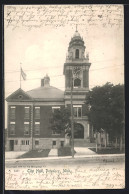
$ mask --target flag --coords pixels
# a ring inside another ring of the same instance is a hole
[[[26,76],[27,76],[22,69],[21,67],[21,74],[23,79],[26,80]]]

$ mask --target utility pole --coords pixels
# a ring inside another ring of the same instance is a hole
[[[34,115],[33,117],[34,113],[33,114],[34,110],[34,107],[32,103],[31,108],[31,132],[32,146],[32,151],[33,149],[33,135],[34,131],[33,133],[34,129],[33,131],[34,125],[33,127],[34,123]]]
[[[72,138],[72,148],[71,146],[72,150],[71,148],[72,154],[72,158],[74,158],[74,132],[73,119],[73,101],[72,97],[73,85],[73,76],[71,79],[71,124]]]

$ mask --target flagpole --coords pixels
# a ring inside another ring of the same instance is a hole
[[[21,87],[21,62],[20,64],[20,89]]]

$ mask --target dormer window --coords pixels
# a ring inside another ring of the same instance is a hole
[[[75,58],[78,59],[79,59],[79,49],[76,49],[75,54]]]

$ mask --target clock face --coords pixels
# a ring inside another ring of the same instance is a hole
[[[81,70],[81,68],[79,67],[74,67],[73,69],[73,73],[74,77],[79,77]]]

